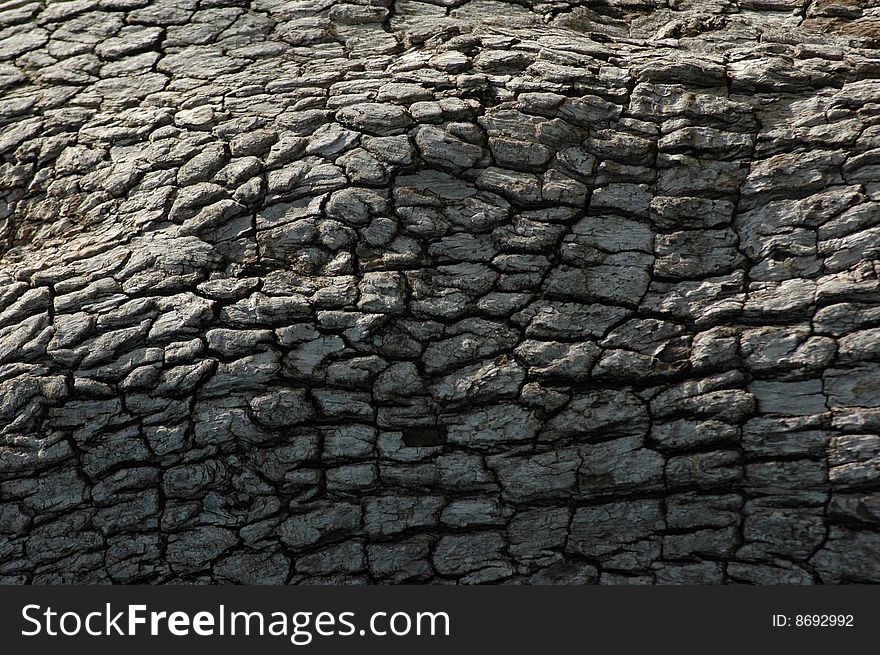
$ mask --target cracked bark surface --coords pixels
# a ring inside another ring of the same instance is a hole
[[[880,2],[849,0],[398,1],[388,0],[79,0],[47,3],[11,0],[0,9],[0,583],[138,582],[785,583],[880,583]]]

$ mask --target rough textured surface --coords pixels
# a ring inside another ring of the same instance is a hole
[[[252,582],[801,583],[880,582],[880,4],[875,0],[621,0],[556,2],[459,0],[81,0],[48,3],[11,0],[0,9],[0,582]]]

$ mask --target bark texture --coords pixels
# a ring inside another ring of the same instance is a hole
[[[509,0],[154,0],[11,1],[0,4],[0,583],[88,582],[831,583],[880,581],[880,4],[874,0]]]

